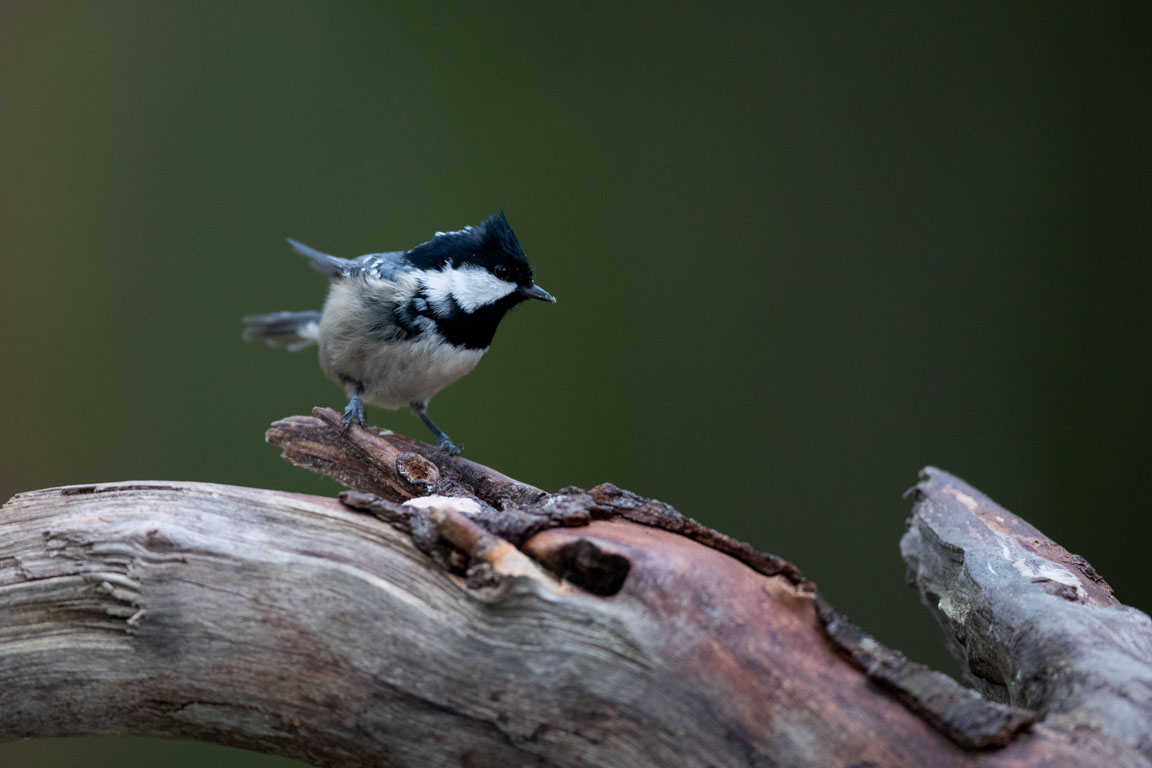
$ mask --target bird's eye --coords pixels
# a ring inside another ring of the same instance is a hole
[[[505,279],[509,276],[510,268],[503,264],[499,264],[494,267],[494,272],[495,276],[501,279]]]

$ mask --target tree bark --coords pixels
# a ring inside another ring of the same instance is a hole
[[[330,766],[964,766],[1151,765],[1152,628],[1147,615],[1119,605],[1095,571],[962,482],[934,469],[924,475],[903,547],[911,574],[984,696],[879,645],[828,606],[794,566],[612,485],[547,493],[408,439],[354,428],[341,439],[334,411],[274,424],[268,435],[292,462],[336,476],[356,489],[335,499],[201,483],[127,482],[50,489],[17,495],[0,512],[0,739],[102,734],[180,737],[239,746]]]

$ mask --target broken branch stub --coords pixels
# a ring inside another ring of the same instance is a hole
[[[463,458],[451,456],[439,448],[379,428],[354,425],[342,431],[342,416],[332,409],[317,407],[311,416],[293,416],[275,422],[266,433],[266,441],[282,448],[284,458],[296,466],[327,475],[348,488],[375,494],[394,502],[425,495],[473,496],[498,509],[532,502],[547,495],[541,490],[508,477],[492,469]]]
[[[911,579],[945,631],[953,651],[965,666],[966,677],[990,698],[1037,711],[1048,726],[1071,732],[1099,731],[1132,748],[1152,762],[1152,621],[1147,614],[1119,603],[1102,577],[1080,556],[1072,554],[956,476],[928,467],[910,493],[914,501],[913,516],[901,546]]]

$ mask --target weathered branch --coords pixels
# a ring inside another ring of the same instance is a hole
[[[965,665],[967,678],[990,698],[1035,710],[1048,724],[1069,731],[1090,729],[1102,731],[1152,760],[1152,622],[1147,614],[1120,604],[1103,578],[1080,556],[1072,554],[965,482],[931,467],[911,493],[915,500],[914,517],[900,545],[912,580],[946,632],[953,652]]]
[[[498,509],[536,501],[547,495],[542,490],[510,478],[490,468],[460,457],[454,457],[435,447],[403,436],[373,428],[355,428],[341,434],[342,415],[329,408],[314,408],[312,417],[294,416],[275,422],[266,434],[267,441],[283,448],[283,457],[294,465],[331,476],[346,487],[396,501],[427,495],[473,496]]]
[[[966,622],[954,635],[982,671],[994,659],[999,674],[979,673],[984,681],[1010,681],[1018,668],[1032,679],[1003,685],[1015,707],[992,702],[880,645],[833,611],[793,566],[682,517],[669,507],[608,485],[549,494],[406,438],[354,429],[340,439],[333,411],[279,421],[268,434],[294,463],[332,475],[357,489],[338,500],[199,483],[119,483],[35,491],[12,498],[0,515],[0,737],[117,734],[175,736],[242,746],[331,766],[398,766],[1075,765],[1104,760],[1115,766],[1152,766],[1148,745],[1132,735],[1147,712],[1140,688],[1113,723],[1095,689],[1077,698],[1084,677],[1067,677],[1011,655],[1028,634],[1012,626],[1019,617],[985,594],[970,598]],[[954,542],[931,527],[948,522],[947,498],[986,500],[950,477],[945,485],[924,483],[906,548],[930,603],[955,593],[968,567],[1000,540]],[[1044,594],[1034,600],[1122,614],[1127,667],[1138,678],[1147,659],[1147,618],[1136,611]],[[1030,553],[1036,588],[1061,583],[1044,564],[1055,549]],[[1060,642],[1083,642],[1054,628],[1034,645],[1074,658]],[[952,570],[928,568],[933,536],[952,554]],[[1123,680],[1108,673],[1103,688],[1122,693]],[[1090,667],[1103,657],[1074,657]],[[1095,625],[1105,635],[1121,625]]]

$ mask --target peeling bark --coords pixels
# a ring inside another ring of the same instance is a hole
[[[1148,746],[1148,617],[1120,605],[1092,569],[953,477],[936,472],[918,486],[915,514],[903,547],[915,580],[967,659],[985,697],[880,645],[829,607],[795,566],[707,528],[664,505],[609,485],[549,493],[406,438],[353,428],[341,439],[334,411],[275,423],[268,436],[291,461],[354,485],[341,500],[199,483],[130,482],[51,489],[16,495],[0,514],[0,739],[91,734],[155,735],[212,741],[293,757],[321,766],[869,766],[1065,766],[1108,760],[1111,766],[1152,766]],[[1010,582],[987,581],[980,569],[989,565],[1002,568]],[[1020,547],[1009,561],[991,560],[1009,545]]]

